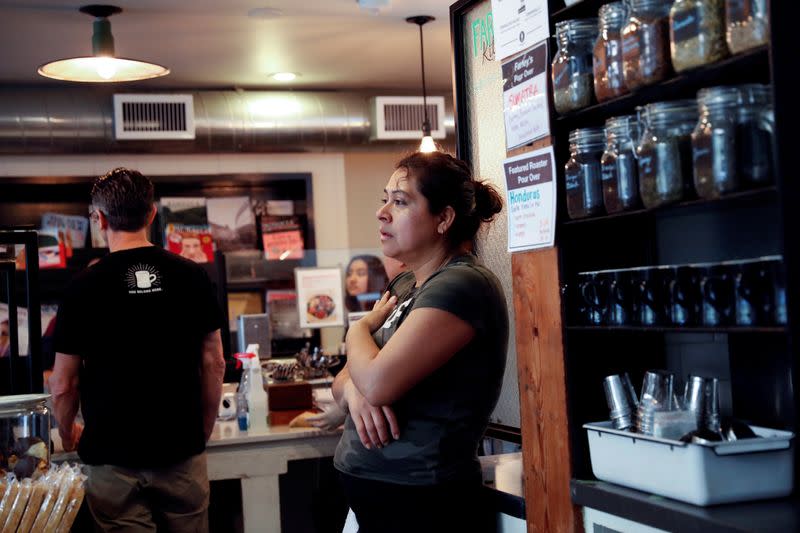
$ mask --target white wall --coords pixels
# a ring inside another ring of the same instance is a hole
[[[235,173],[280,173],[307,172],[312,174],[313,184],[315,227],[317,246],[321,249],[348,248],[348,218],[340,216],[347,203],[343,154],[334,154],[218,154],[162,155],[138,154],[12,156],[0,157],[0,177],[47,176],[95,176],[100,175],[115,167],[124,166],[138,170],[146,175],[211,175]]]
[[[312,173],[314,225],[319,265],[337,265],[349,258],[349,239],[348,218],[342,214],[347,211],[347,190],[345,182],[344,157],[341,153],[315,154],[202,154],[179,155],[126,154],[74,155],[32,155],[0,157],[0,179],[6,177],[49,176],[99,176],[113,168],[122,166],[138,170],[146,175],[212,175],[236,173]],[[327,328],[322,330],[322,344],[325,349],[332,350],[337,348],[343,336],[343,328]]]
[[[362,153],[358,152],[346,153],[344,159],[346,177],[348,205],[346,216],[348,222],[350,246],[354,248],[380,248],[378,229],[378,222],[375,214],[380,204],[384,188],[394,169],[395,164],[402,156],[402,152],[394,151]]]

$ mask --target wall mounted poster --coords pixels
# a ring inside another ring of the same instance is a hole
[[[508,252],[514,252],[549,247],[553,246],[555,230],[556,202],[556,174],[552,146],[506,159],[503,165],[506,179],[508,224]]]
[[[202,197],[164,197],[159,200],[160,214],[164,235],[165,249],[198,263],[210,263],[214,261],[214,253],[213,240],[208,222],[206,199]]]
[[[341,267],[323,267],[321,268],[295,268],[298,313],[300,318],[300,328],[318,328],[344,325],[344,310]]]
[[[287,217],[266,215],[261,217],[262,239],[265,259],[270,260],[303,259],[304,255],[304,244],[301,220],[296,216]]]
[[[495,42],[496,58],[503,59],[518,53],[550,37],[549,23],[548,0],[491,0],[492,7],[493,29]]]
[[[256,249],[257,234],[253,212],[251,206],[250,198],[245,196],[210,198],[206,200],[208,222],[212,238],[218,250],[225,252],[241,250],[252,250]]]
[[[547,72],[547,42],[542,42],[534,48],[523,54],[506,61],[502,64],[503,84],[503,107],[506,136],[506,149],[510,150],[546,136],[550,133]]]

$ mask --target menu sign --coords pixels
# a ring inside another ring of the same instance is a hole
[[[547,0],[491,0],[496,52],[496,58],[505,58],[518,53],[537,43],[544,41],[550,36],[548,6]]]
[[[552,146],[508,159],[503,162],[507,188],[508,244],[509,253],[553,246],[555,230],[556,200],[554,156]]]
[[[295,268],[295,275],[298,312],[301,328],[318,328],[344,325],[344,305],[342,285],[342,273],[340,268],[329,268]]]
[[[507,150],[520,146],[550,134],[548,99],[547,96],[548,86],[546,74],[547,70],[547,44],[544,42],[524,54],[502,64],[505,130]]]

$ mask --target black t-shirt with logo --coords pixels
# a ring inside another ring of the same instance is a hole
[[[199,265],[157,247],[151,246],[113,252],[76,277],[66,291],[56,319],[55,351],[81,357],[80,380],[81,408],[86,425],[77,451],[86,464],[110,464],[135,468],[156,468],[177,463],[204,450],[201,368],[202,344],[205,335],[222,327],[223,316],[208,275]]]

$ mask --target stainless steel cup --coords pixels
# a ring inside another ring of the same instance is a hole
[[[720,433],[719,382],[717,378],[696,376],[690,376],[686,384],[684,396],[685,408],[693,412],[696,416],[698,428],[706,428],[715,433]]]
[[[634,413],[637,403],[635,392],[627,372],[622,374],[607,376],[604,380],[603,384],[606,398],[610,413],[610,417],[616,429],[624,430],[634,427]]]

